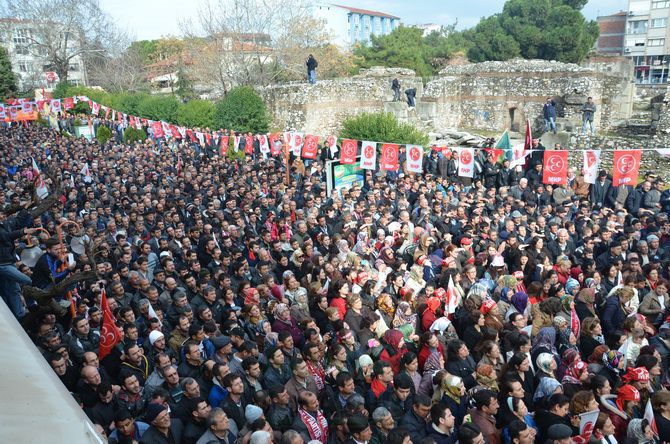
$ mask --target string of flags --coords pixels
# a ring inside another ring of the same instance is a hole
[[[427,151],[420,145],[341,139],[338,148],[338,138],[332,134],[326,137],[295,131],[265,134],[226,134],[220,131],[203,132],[161,121],[156,121],[127,114],[98,103],[85,96],[75,96],[61,99],[37,100],[28,98],[11,100],[7,103],[0,103],[0,118],[7,121],[34,120],[39,112],[55,114],[73,109],[78,102],[87,102],[92,114],[116,121],[125,126],[140,129],[146,126],[154,139],[187,139],[202,146],[217,148],[221,156],[226,156],[232,139],[234,152],[242,150],[249,156],[254,156],[254,141],[258,141],[259,150],[264,157],[282,155],[285,143],[289,153],[304,159],[315,159],[319,153],[319,140],[323,140],[323,149],[329,151],[331,159],[338,159],[341,164],[354,164],[358,162],[361,169],[368,170],[395,171],[400,170],[401,146],[405,148],[405,168],[407,172],[422,174],[424,170],[424,160]],[[670,159],[670,148],[642,148],[634,150],[613,150],[613,186],[637,183],[642,151],[655,151],[662,156]],[[528,157],[533,153],[531,124],[526,120],[525,142],[512,146],[506,130],[493,148],[483,148],[494,163],[508,160],[510,169],[525,165]],[[451,158],[457,165],[458,177],[474,178],[482,171],[482,165],[476,157],[476,147],[464,147],[430,146],[432,150]],[[568,150],[543,150],[543,183],[554,185],[567,185]],[[593,184],[597,181],[603,149],[579,149],[583,154],[583,169],[585,182]],[[90,171],[82,170],[81,175],[90,180]],[[182,165],[180,156],[176,165],[181,171]]]

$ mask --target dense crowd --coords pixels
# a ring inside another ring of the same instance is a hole
[[[184,140],[100,143],[63,136],[55,131],[33,124],[0,128],[0,204],[0,269],[2,298],[22,322],[49,365],[110,443],[291,444],[567,443],[580,433],[580,414],[599,410],[590,442],[670,443],[670,398],[668,372],[670,353],[670,219],[670,194],[661,178],[648,172],[638,186],[613,187],[604,170],[592,186],[571,167],[568,186],[542,185],[542,147],[539,141],[524,168],[494,162],[485,149],[477,150],[475,179],[460,179],[450,150],[434,150],[425,159],[424,174],[365,172],[365,183],[326,195],[325,162],[340,155],[327,149],[314,162],[291,157],[288,175],[282,158],[267,158],[257,150],[242,161],[219,156],[217,147]],[[9,212],[8,207],[28,202],[35,177],[31,157],[43,173],[52,170],[66,187],[58,202],[39,215]],[[46,290],[81,271],[96,271],[98,278],[77,282],[47,306],[19,294],[25,284]],[[101,297],[103,288],[123,338],[102,360],[99,356],[103,315]],[[44,250],[33,267],[20,262],[21,252],[38,244]],[[85,235],[95,246],[95,254],[71,248]],[[644,413],[650,402],[654,418]],[[97,118],[94,125],[113,125]],[[91,175],[81,174],[87,164]]]

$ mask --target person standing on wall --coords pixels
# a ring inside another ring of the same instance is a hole
[[[399,80],[395,77],[392,82],[392,90],[394,94],[393,99],[394,102],[402,100],[401,99],[400,90],[401,88]]]
[[[409,108],[414,108],[416,103],[415,101],[416,93],[416,88],[410,88],[406,90],[405,89],[406,98],[407,96],[407,101]]]
[[[543,107],[543,115],[545,123],[545,131],[549,131],[551,129],[556,135],[556,104],[551,98],[547,98],[547,100]]]
[[[307,57],[306,63],[308,74],[308,80],[310,84],[315,84],[316,82],[316,68],[318,67],[318,63],[317,61],[312,54],[309,54],[308,59]]]
[[[586,132],[587,124],[588,123],[590,127],[590,131],[592,135],[595,134],[595,128],[593,122],[594,117],[597,107],[593,101],[593,97],[588,97],[581,110],[583,115],[583,119],[582,134]]]

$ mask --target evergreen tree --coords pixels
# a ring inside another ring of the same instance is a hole
[[[12,70],[11,62],[7,51],[4,47],[0,47],[0,98],[3,99],[14,95],[18,92],[17,83],[17,79],[15,74]]]

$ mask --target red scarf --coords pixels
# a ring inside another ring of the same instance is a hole
[[[328,423],[321,411],[317,410],[315,418],[309,413],[299,407],[298,412],[302,421],[307,427],[310,436],[310,440],[316,440],[324,444],[326,444],[328,435]]]
[[[310,361],[306,360],[307,367],[309,372],[313,376],[319,391],[323,390],[325,386],[324,382],[325,378],[325,373],[323,367],[321,363],[313,364]]]
[[[375,395],[376,398],[379,398],[382,393],[387,389],[387,385],[386,385],[377,378],[376,378],[372,381],[371,385],[371,389]]]

